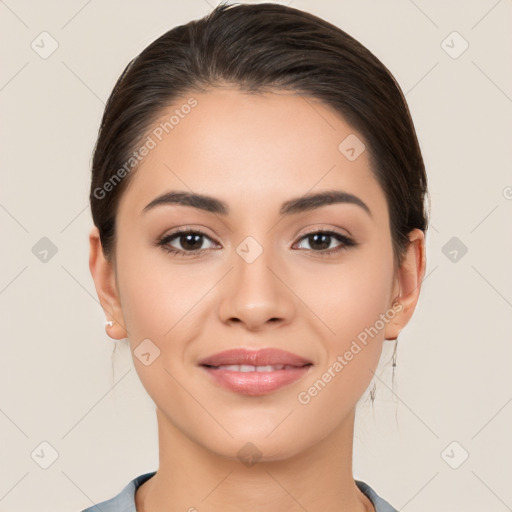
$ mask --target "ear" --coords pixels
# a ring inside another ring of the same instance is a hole
[[[115,266],[105,258],[98,230],[96,226],[91,230],[89,237],[90,250],[89,257],[89,266],[95,285],[96,291],[107,320],[113,322],[112,326],[106,325],[106,329],[107,335],[113,339],[122,339],[127,337],[127,334],[116,282]]]
[[[394,303],[397,314],[386,324],[385,333],[385,339],[392,340],[396,339],[400,331],[404,328],[411,318],[417,304],[426,266],[425,245],[425,241],[424,232],[419,229],[414,229],[408,235],[410,243],[407,248],[401,265],[397,271],[393,288],[393,300],[390,309]],[[401,304],[401,309],[396,308],[396,303]]]

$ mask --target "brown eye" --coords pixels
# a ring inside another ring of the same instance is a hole
[[[324,233],[315,233],[317,234],[307,235],[307,239],[310,245],[313,249],[324,250],[329,249],[333,238],[331,235]]]
[[[168,252],[188,256],[193,256],[212,247],[203,247],[205,239],[210,241],[214,245],[215,245],[209,236],[200,231],[192,230],[179,230],[164,236],[156,244]]]
[[[186,250],[197,250],[201,248],[203,240],[202,241],[203,235],[196,233],[192,233],[190,234],[180,234],[177,238],[182,246]]]
[[[306,241],[309,245],[309,247],[313,252],[324,253],[328,255],[339,252],[357,244],[353,240],[342,234],[332,231],[315,231],[304,236],[299,240]],[[334,241],[334,248],[333,244]]]

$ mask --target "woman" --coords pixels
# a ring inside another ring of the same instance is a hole
[[[218,6],[207,17],[172,29],[151,44],[125,68],[107,103],[94,153],[90,201],[94,223],[90,236],[90,268],[105,315],[107,334],[113,339],[128,339],[137,373],[156,406],[159,440],[159,469],[133,479],[117,496],[86,511],[255,511],[395,511],[368,485],[351,475],[355,406],[371,382],[385,340],[395,340],[415,310],[425,269],[425,249],[427,180],[418,141],[403,94],[390,73],[374,55],[342,30],[306,12],[275,4]]]

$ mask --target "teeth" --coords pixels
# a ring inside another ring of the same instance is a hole
[[[259,372],[268,372],[272,371],[279,370],[283,369],[285,367],[282,365],[276,366],[272,366],[266,365],[268,366],[259,366],[255,367],[256,371]]]
[[[264,366],[242,365],[222,365],[216,368],[220,369],[232,371],[243,372],[270,372],[285,369],[290,369],[295,367],[288,365],[273,365],[275,366],[268,365]]]

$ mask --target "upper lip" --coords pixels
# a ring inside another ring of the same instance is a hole
[[[240,348],[223,351],[207,357],[199,361],[199,365],[217,367],[223,365],[241,365],[264,366],[284,365],[301,367],[312,363],[312,362],[300,356],[280,349],[268,348],[256,350],[252,350]]]

